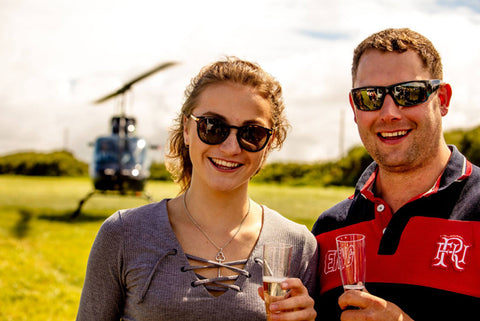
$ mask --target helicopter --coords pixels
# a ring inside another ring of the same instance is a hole
[[[172,61],[163,63],[131,80],[115,91],[94,101],[93,104],[100,104],[118,96],[119,114],[112,116],[110,123],[111,131],[110,135],[97,137],[94,143],[89,144],[93,147],[93,160],[89,167],[90,175],[93,181],[94,189],[81,199],[76,209],[71,216],[72,220],[79,215],[84,204],[95,194],[105,194],[130,195],[146,198],[149,202],[153,201],[152,197],[144,190],[146,182],[149,176],[149,164],[147,156],[147,149],[151,148],[156,149],[156,145],[149,145],[146,140],[136,135],[136,118],[126,115],[125,108],[126,95],[131,89],[134,84],[177,63]]]

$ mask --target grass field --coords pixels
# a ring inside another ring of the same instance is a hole
[[[130,197],[104,196],[94,196],[85,205],[80,216],[74,222],[68,219],[77,206],[80,199],[91,190],[91,181],[87,178],[63,178],[0,176],[0,321],[39,320],[74,320],[80,296],[89,251],[101,223],[116,210],[146,204],[146,200]],[[352,188],[293,187],[269,185],[251,185],[250,196],[256,201],[277,210],[287,217],[311,228],[315,220],[322,211],[351,194]],[[155,200],[176,196],[178,189],[174,183],[156,182],[148,182],[147,189]]]

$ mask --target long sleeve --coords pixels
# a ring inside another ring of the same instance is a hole
[[[317,284],[318,282],[318,245],[316,240],[310,232],[306,237],[305,242],[303,246],[303,253],[305,260],[305,264],[306,266],[303,273],[300,277],[307,288],[309,293],[312,297],[315,295],[318,288]],[[304,228],[308,231],[306,227]]]
[[[114,215],[104,222],[97,235],[91,250],[88,261],[85,282],[83,288],[77,317],[77,321],[104,320],[119,320],[125,299],[122,272],[123,248],[123,235],[120,215]]]

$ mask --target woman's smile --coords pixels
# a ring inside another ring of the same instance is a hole
[[[228,161],[216,158],[209,158],[209,159],[214,166],[222,170],[232,170],[240,167],[244,165],[243,164],[236,162]]]

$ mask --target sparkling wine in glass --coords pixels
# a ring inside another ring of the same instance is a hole
[[[292,252],[292,246],[287,244],[271,243],[266,243],[263,248],[263,284],[265,304],[266,306],[267,320],[270,320],[270,311],[269,307],[271,303],[284,299],[288,291],[281,289],[280,285],[289,275],[290,264]]]

